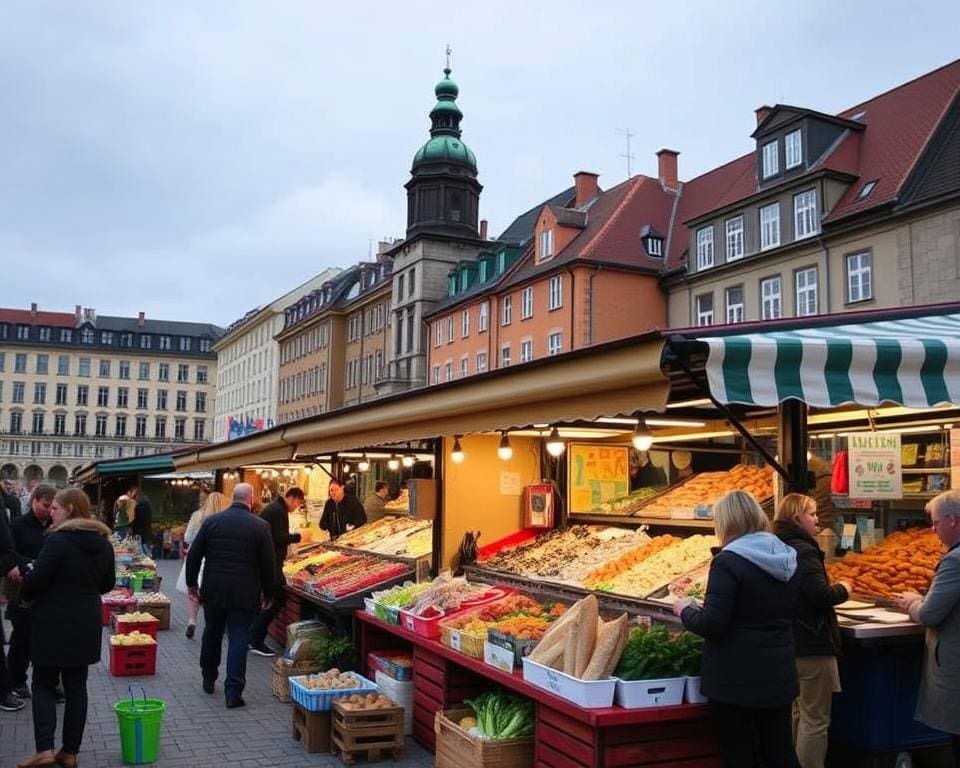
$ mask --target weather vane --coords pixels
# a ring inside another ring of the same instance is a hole
[[[449,44],[447,44],[445,54],[446,52],[446,69],[450,70],[450,54],[453,52]]]

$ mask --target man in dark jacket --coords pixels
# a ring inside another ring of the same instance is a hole
[[[303,491],[297,487],[290,487],[283,497],[279,497],[265,506],[259,516],[269,524],[273,543],[275,568],[273,593],[268,596],[272,602],[269,607],[261,611],[251,627],[250,651],[260,656],[271,657],[276,654],[265,643],[270,623],[281,609],[284,599],[283,585],[285,584],[282,568],[289,544],[300,542],[300,534],[290,534],[289,525],[289,514],[301,508],[306,500]]]
[[[135,502],[134,520],[131,526],[131,532],[139,537],[145,552],[150,555],[152,546],[152,507],[148,498],[140,488],[132,487],[128,494]]]
[[[253,514],[254,490],[250,484],[240,483],[234,489],[231,507],[210,517],[204,522],[190,547],[186,567],[186,582],[190,596],[203,605],[205,621],[200,658],[204,692],[212,695],[219,672],[222,641],[225,629],[228,635],[227,672],[224,687],[227,708],[242,707],[248,645],[251,625],[258,611],[268,605],[268,596],[273,594],[275,568],[273,547],[269,525]],[[201,562],[204,568],[202,589],[196,588]]]
[[[7,520],[11,521],[21,514],[21,506],[20,501],[17,495],[14,491],[13,482],[10,480],[3,480],[0,484],[0,507],[5,508]],[[0,513],[2,513],[3,509],[0,509]]]
[[[21,576],[13,542],[6,516],[0,512],[0,577],[5,577],[15,583],[20,583]],[[3,625],[0,621],[0,710],[7,711],[16,711],[23,708],[24,702],[12,693],[14,686],[7,665],[4,649],[5,639]]]
[[[367,518],[362,504],[356,496],[346,494],[343,484],[337,478],[331,478],[328,489],[330,498],[326,502],[320,519],[320,528],[329,532],[331,540],[335,540],[345,533],[367,523]]]

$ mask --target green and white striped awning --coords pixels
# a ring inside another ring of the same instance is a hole
[[[945,403],[960,404],[960,314],[944,314],[914,318],[703,338],[697,340],[710,345],[706,370],[711,393],[719,402],[772,406],[791,398],[820,408],[851,404],[874,406],[889,403],[913,407],[930,407]]]

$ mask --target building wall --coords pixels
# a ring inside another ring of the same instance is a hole
[[[491,308],[496,306],[495,297],[487,297],[459,305],[431,320],[428,326],[428,369],[430,373],[430,384],[443,382],[446,363],[451,363],[452,379],[461,378],[460,362],[465,356],[467,363],[467,376],[477,374],[477,356],[481,351],[487,355],[486,371],[490,370],[495,333],[491,331],[489,322],[486,331],[479,331],[480,305],[486,302]],[[463,315],[465,311],[469,316],[469,334],[463,337]],[[448,336],[448,321],[453,318],[453,339]],[[437,343],[437,327],[440,327],[440,342]]]
[[[343,405],[354,405],[372,400],[378,396],[376,386],[386,372],[388,344],[392,331],[390,304],[392,284],[388,281],[379,288],[364,296],[349,308],[346,321],[347,337],[344,353]],[[350,340],[350,328],[354,326],[354,340]],[[382,317],[382,323],[377,319]]]
[[[904,304],[924,304],[958,300],[960,296],[960,206],[956,205],[918,219],[899,229],[897,236],[898,257],[896,264],[900,302]]]
[[[585,341],[579,341],[578,346],[583,346],[587,343],[597,344],[642,333],[654,329],[665,327],[667,319],[666,298],[657,276],[637,274],[607,270],[580,269],[575,272],[575,280],[585,295],[575,303],[577,327],[586,327],[587,331],[577,335]]]
[[[559,308],[549,310],[548,299],[550,278],[546,277],[500,295],[501,311],[497,314],[498,336],[495,359],[497,368],[502,367],[500,362],[504,346],[509,345],[511,350],[511,365],[521,364],[521,344],[526,341],[532,342],[534,360],[549,356],[548,338],[551,334],[560,333],[562,345],[560,352],[570,351],[572,343],[572,325],[574,298],[571,293],[572,281],[569,273],[562,272],[551,276],[559,279],[562,286],[562,302]],[[522,316],[522,291],[528,287],[533,289],[533,315],[525,320]],[[513,319],[509,325],[502,325],[502,301],[508,296],[512,299]]]
[[[333,383],[342,380],[342,375],[343,317],[328,314],[318,316],[278,338],[279,355],[277,420],[279,424],[325,412],[333,407],[330,402],[337,400],[336,393],[331,391]],[[337,339],[340,344],[340,353],[336,354]]]

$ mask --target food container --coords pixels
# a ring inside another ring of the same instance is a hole
[[[442,620],[455,617],[498,600],[515,591],[505,587],[492,587],[469,600],[464,600],[456,610],[446,612],[434,609],[429,613],[422,615],[417,615],[407,610],[399,610],[400,624],[403,628],[422,636],[435,640],[441,638],[441,629],[440,624]]]
[[[701,680],[700,676],[687,676],[686,679],[684,700],[688,703],[707,703],[708,699],[701,694],[700,687]]]
[[[584,708],[604,708],[612,706],[617,685],[616,677],[595,681],[585,681],[533,661],[529,657],[522,659],[524,680],[535,686],[568,700]]]
[[[413,659],[411,654],[402,652],[370,652],[367,658],[368,671],[372,675],[376,672],[381,672],[397,681],[410,681],[413,677]]]
[[[535,648],[539,641],[530,639],[521,639],[509,634],[506,634],[494,628],[489,628],[487,634],[487,641],[493,645],[510,652],[513,656],[513,666],[518,667],[522,667],[522,659],[528,655]]]
[[[306,676],[293,676],[289,678],[291,699],[305,709],[309,711],[324,711],[330,709],[334,700],[340,697],[355,694],[366,693],[377,690],[376,684],[360,675],[355,675],[361,681],[361,687],[348,689],[312,689],[305,687],[302,683]]]
[[[683,703],[684,692],[687,678],[683,677],[651,680],[626,681],[618,679],[616,683],[616,702],[619,706],[630,709],[679,705]]]
[[[131,598],[126,600],[111,602],[102,602],[101,609],[101,614],[102,626],[110,627],[114,616],[118,614],[129,612],[135,609],[137,605],[136,601]]]
[[[137,631],[149,635],[156,640],[161,621],[155,618],[148,621],[121,621],[115,616],[113,621],[114,625],[114,630],[116,634],[129,634]]]
[[[156,643],[147,645],[110,645],[109,668],[112,676],[144,676],[156,674],[157,651],[158,647]]]
[[[447,711],[438,711],[435,716],[436,750],[436,768],[527,768],[534,764],[534,746],[532,737],[502,740],[484,739],[473,735],[459,726],[459,720],[474,713],[467,708]]]

